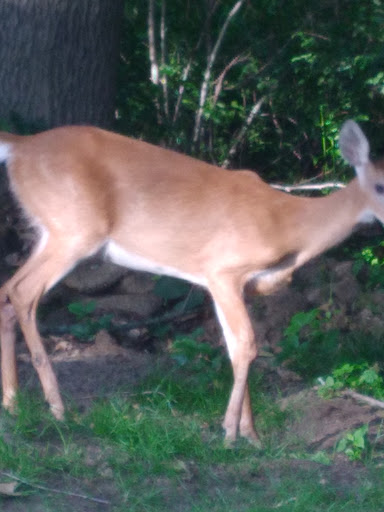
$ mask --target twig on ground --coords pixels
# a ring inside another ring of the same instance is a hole
[[[110,501],[102,499],[76,493],[68,491],[65,491],[36,484],[34,484],[14,475],[14,474],[3,471],[0,471],[0,474],[6,477],[19,482],[30,487],[47,492],[59,494],[83,499],[101,504],[110,505]]]

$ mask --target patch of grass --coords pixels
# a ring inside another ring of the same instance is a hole
[[[258,375],[251,373],[251,387],[256,415],[256,426],[263,442],[263,450],[257,450],[245,441],[239,441],[233,449],[225,449],[220,424],[227,402],[232,379],[228,363],[218,350],[206,345],[198,332],[192,339],[178,338],[171,350],[174,361],[128,395],[122,391],[106,399],[96,401],[86,413],[80,413],[73,407],[62,424],[54,420],[39,399],[26,395],[19,397],[19,415],[13,418],[4,413],[1,421],[0,444],[0,469],[30,482],[26,496],[6,499],[15,501],[6,512],[17,512],[17,502],[30,512],[104,510],[115,512],[170,512],[182,510],[186,512],[240,512],[280,510],[313,512],[352,510],[379,510],[384,496],[380,480],[384,475],[382,468],[364,468],[364,473],[351,466],[343,469],[343,486],[331,474],[333,466],[326,457],[292,458],[297,448],[286,432],[290,411],[282,412],[263,386]],[[34,484],[106,499],[111,503],[107,506],[72,497],[36,490]],[[351,471],[350,479],[344,475],[346,471]]]
[[[133,404],[128,404],[118,399],[96,405],[87,418],[87,422],[94,435],[117,445],[123,450],[129,453],[131,464],[137,462],[139,466],[143,465],[155,472],[162,471],[164,462],[172,458],[195,457],[201,459],[204,452],[203,442],[201,438],[199,422],[192,416],[187,416],[176,418],[177,413],[166,409],[169,405],[167,399],[161,406],[158,401],[157,406]]]
[[[20,395],[18,406],[18,414],[12,417],[5,413],[2,419],[2,432],[7,434],[0,437],[0,468],[15,471],[20,477],[34,480],[48,473],[52,470],[68,472],[75,476],[82,472],[82,461],[83,451],[78,443],[79,438],[75,439],[76,432],[71,421],[59,422],[53,418],[42,402],[32,396]]]

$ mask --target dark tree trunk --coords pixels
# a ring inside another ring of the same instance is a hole
[[[0,124],[11,123],[18,119],[27,127],[34,126],[41,129],[66,124],[92,124],[107,127],[113,123],[116,77],[119,49],[119,31],[123,4],[121,0],[0,0]]]

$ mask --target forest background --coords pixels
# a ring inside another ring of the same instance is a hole
[[[384,149],[380,129],[383,123],[384,75],[383,33],[384,11],[381,0],[362,2],[344,0],[315,2],[302,0],[224,1],[201,0],[193,2],[163,0],[153,4],[153,12],[140,7],[126,9],[125,15],[119,78],[118,107],[120,130],[184,151],[223,166],[257,169],[266,180],[299,181],[313,178],[322,179],[335,172],[341,178],[343,172],[335,142],[340,125],[347,117],[362,122],[377,153]],[[148,45],[148,34],[153,33],[153,42]]]
[[[85,123],[96,124],[195,156],[224,167],[256,169],[266,181],[298,182],[313,180],[344,179],[344,170],[337,148],[337,134],[343,121],[351,117],[361,123],[376,153],[384,152],[384,143],[380,134],[384,121],[384,8],[382,0],[326,0],[321,2],[310,0],[147,0],[115,0],[112,4],[103,0],[64,2],[38,0],[20,1],[0,6],[3,21],[0,33],[0,118],[5,129],[27,133],[62,124]]]

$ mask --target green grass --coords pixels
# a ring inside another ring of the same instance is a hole
[[[365,511],[380,510],[384,497],[382,482],[384,470],[369,461],[367,466],[347,466],[342,469],[343,478],[334,477],[333,453],[329,455],[330,465],[316,463],[316,454],[298,453],[297,443],[289,434],[290,411],[281,412],[274,397],[263,386],[260,376],[252,374],[251,381],[258,428],[264,448],[260,451],[240,439],[232,450],[224,447],[220,422],[227,403],[231,380],[228,364],[214,351],[188,342],[188,356],[182,358],[179,350],[175,350],[175,365],[167,368],[140,385],[133,394],[116,393],[108,399],[97,399],[90,409],[81,414],[74,408],[70,409],[64,422],[60,423],[53,419],[39,398],[28,395],[19,396],[19,414],[14,417],[2,413],[0,428],[0,470],[23,480],[20,497],[6,498],[7,512],[26,510],[30,512],[101,510],[140,512],[184,511],[191,512],[293,511]],[[36,486],[83,494],[108,500],[108,505],[50,492]],[[1,474],[0,481],[4,482],[12,479]]]

